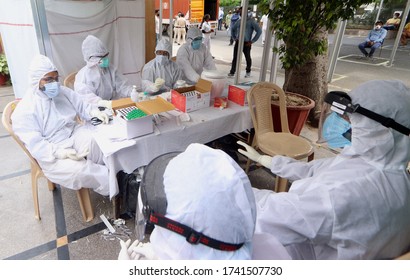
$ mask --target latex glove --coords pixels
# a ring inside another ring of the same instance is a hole
[[[155,87],[159,90],[165,83],[165,80],[161,78],[157,78],[154,83]]]
[[[135,240],[131,245],[131,239],[129,239],[125,242],[122,240],[120,240],[120,244],[121,248],[118,258],[118,260],[131,260],[136,259],[136,253],[133,252],[133,248],[134,248],[139,244],[139,240]]]
[[[254,148],[241,141],[236,142],[247,149],[246,150],[238,149],[238,152],[242,154],[247,157],[253,161],[260,163],[260,164],[269,169],[271,168],[272,158],[271,156],[263,155],[259,154]]]
[[[75,155],[69,154],[68,157],[69,158],[73,160],[78,160],[76,161],[82,160],[89,154],[89,150],[88,149],[86,150],[82,153],[78,154],[80,153],[76,153]]]
[[[93,109],[90,113],[91,117],[95,117],[100,120],[101,120],[103,124],[108,124],[109,120],[109,116],[104,112],[103,112],[98,109]]]
[[[98,102],[98,106],[100,107],[104,107],[108,109],[112,109],[112,101],[106,100],[99,100]]]
[[[133,259],[142,260],[157,260],[158,258],[155,253],[152,247],[151,243],[139,243],[138,245],[133,248]]]
[[[75,149],[69,148],[65,148],[61,149],[57,149],[54,153],[54,156],[58,159],[66,159],[77,155],[77,153]]]

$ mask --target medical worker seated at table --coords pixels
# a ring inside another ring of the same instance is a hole
[[[187,83],[192,85],[196,84],[200,77],[204,69],[209,70],[217,70],[216,66],[212,56],[210,52],[202,42],[203,38],[202,33],[200,29],[196,27],[190,27],[187,33],[187,37],[186,42],[179,49],[177,53],[177,58],[176,60],[179,67],[183,72],[185,79]]]
[[[39,164],[46,177],[52,182],[67,188],[77,190],[81,188],[90,188],[100,194],[105,196],[109,195],[108,176],[108,168],[104,165],[102,152],[94,141],[90,129],[76,121],[78,115],[83,121],[88,121],[92,118],[103,123],[108,123],[109,117],[91,104],[83,100],[80,95],[66,87],[60,86],[58,72],[55,66],[46,56],[38,55],[32,61],[29,70],[30,86],[23,98],[18,104],[12,116],[12,124],[13,130]]]
[[[322,121],[320,138],[324,138],[330,147],[345,147],[336,157],[319,159],[308,162],[296,160],[282,156],[273,156],[261,155],[248,145],[241,143],[247,150],[239,150],[242,154],[268,168],[276,175],[294,181],[288,193],[277,193],[267,190],[255,190],[257,210],[256,233],[269,233],[279,239],[294,259],[391,259],[399,256],[408,250],[410,245],[410,176],[406,168],[410,158],[410,90],[400,81],[380,81],[368,81],[354,89],[348,94],[341,92],[331,92],[326,95],[321,120]]]
[[[82,53],[86,64],[76,75],[74,84],[74,88],[77,93],[84,95],[89,102],[98,104],[98,106],[105,107],[111,109],[112,107],[111,100],[114,100],[131,96],[132,86],[128,82],[109,61],[109,53],[102,41],[92,35],[88,35],[82,44]]]
[[[203,144],[191,144],[183,153],[170,153],[157,157],[146,167],[140,187],[139,208],[145,209],[141,212],[137,210],[136,227],[137,241],[131,244],[130,239],[126,242],[120,241],[122,248],[119,255],[119,259],[173,259],[177,260],[196,259],[291,259],[284,247],[269,233],[254,235],[256,215],[255,200],[249,179],[243,170],[231,157],[221,150],[213,149]],[[151,228],[152,232],[149,237],[150,242],[138,244],[138,240],[144,240],[147,228]]]
[[[168,91],[175,87],[176,82],[182,79],[182,72],[175,62],[171,60],[172,51],[172,47],[170,43],[167,39],[163,38],[157,43],[155,51],[156,57],[147,63],[144,67],[142,73],[142,89],[144,92],[153,93]]]

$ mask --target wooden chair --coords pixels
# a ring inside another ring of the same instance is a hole
[[[77,73],[77,71],[75,72],[73,72],[68,75],[64,80],[64,86],[68,87],[74,90],[74,87],[75,77]]]
[[[286,107],[286,97],[284,92],[280,87],[275,84],[267,82],[259,82],[247,91],[247,98],[255,133],[252,143],[253,147],[270,156],[281,155],[299,159],[308,158],[308,161],[312,160],[314,156],[313,148],[309,142],[303,138],[290,133],[289,128]],[[272,115],[271,110],[271,102],[273,93],[277,93],[279,96],[280,113],[282,132],[274,132]],[[275,183],[275,192],[287,191],[287,180],[277,176]],[[248,173],[250,162],[248,158],[245,171]]]
[[[12,126],[11,116],[14,110],[18,103],[17,99],[7,104],[3,112],[2,118],[2,122],[7,131],[9,132],[12,137],[19,145],[30,159],[31,167],[32,193],[34,202],[35,218],[39,220],[41,219],[39,207],[38,192],[38,179],[42,177],[46,178],[49,190],[52,191],[55,189],[55,184],[48,180],[45,176],[41,168],[36,160],[32,156],[25,146],[24,144],[14,132]],[[85,188],[76,191],[77,195],[84,221],[89,222],[94,218],[94,214],[93,209],[91,203],[89,189]]]

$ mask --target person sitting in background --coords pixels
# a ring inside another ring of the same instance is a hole
[[[119,260],[128,259],[209,260],[238,259],[291,259],[286,250],[271,234],[254,234],[256,216],[255,205],[255,200],[249,179],[245,172],[231,157],[221,150],[209,148],[205,145],[195,143],[189,145],[183,153],[169,153],[158,157],[146,166],[140,187],[139,206],[143,211],[137,209],[136,228],[137,241],[130,245],[130,241],[124,242],[120,240],[121,248],[119,255]],[[148,227],[151,231],[149,238],[150,242],[137,244],[139,241],[146,240]]]
[[[382,28],[383,22],[381,21],[377,21],[374,28],[369,33],[366,39],[366,41],[359,44],[358,47],[365,57],[367,57],[372,58],[375,51],[378,48],[382,45],[388,31]],[[369,53],[364,49],[366,48],[370,48],[370,52]]]
[[[77,122],[77,116],[86,121],[95,118],[104,123],[108,123],[109,119],[107,115],[91,104],[87,102],[72,90],[59,84],[58,71],[50,59],[42,55],[38,55],[32,61],[29,69],[30,87],[15,109],[11,117],[14,132],[21,140],[27,149],[37,161],[45,175],[51,182],[73,190],[78,190],[82,188],[90,188],[100,194],[105,196],[109,195],[108,170],[104,163],[102,153],[92,136],[89,128]]]
[[[400,40],[401,46],[403,46],[407,45],[407,38],[410,38],[410,22],[406,24],[403,30]]]
[[[171,56],[172,48],[171,43],[167,39],[163,38],[158,42],[155,51],[156,57],[145,65],[142,72],[142,90],[146,92],[153,93],[160,91],[168,91],[175,87],[176,82],[182,78],[182,72],[174,61],[171,60]]]
[[[364,83],[347,94],[343,92],[330,92],[325,98],[319,129],[319,137],[325,140],[332,147],[344,147],[340,154],[331,158],[324,158],[306,162],[278,155],[273,157],[261,155],[245,143],[239,143],[247,149],[238,151],[269,169],[276,175],[293,181],[288,193],[278,193],[268,190],[254,190],[257,208],[257,217],[255,233],[265,232],[273,235],[283,244],[294,259],[392,259],[408,251],[410,244],[410,225],[408,217],[410,210],[410,176],[406,168],[410,158],[410,89],[400,81],[394,80],[386,81],[377,80]]]
[[[216,70],[216,66],[211,54],[204,44],[202,42],[203,38],[201,30],[197,27],[191,27],[187,33],[187,39],[186,43],[182,45],[179,49],[177,53],[177,63],[179,67],[182,71],[185,78],[188,84],[196,84],[200,77],[204,69],[209,70]]]
[[[399,12],[395,12],[393,18],[388,19],[385,25],[383,25],[383,28],[387,30],[393,30],[398,29],[398,28],[400,24],[401,19],[400,18],[400,14]]]
[[[99,39],[92,35],[88,35],[82,44],[82,53],[86,64],[77,74],[75,78],[74,87],[75,91],[85,97],[89,102],[98,104],[98,106],[105,107],[111,109],[111,100],[113,100],[128,97],[131,95],[132,85],[129,85],[127,80],[121,75],[113,65],[111,65],[108,57],[109,53],[106,47]]]

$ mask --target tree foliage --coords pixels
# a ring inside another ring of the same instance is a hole
[[[271,27],[279,40],[283,40],[285,44],[278,48],[274,48],[273,51],[279,53],[284,68],[289,69],[304,65],[313,59],[315,56],[325,54],[327,50],[327,38],[317,36],[318,32],[330,30],[334,28],[338,19],[346,20],[353,17],[355,11],[360,5],[370,3],[373,1],[363,0],[307,0],[303,1],[299,0],[277,0],[273,1],[271,10],[269,7],[269,0],[263,0],[260,5],[261,10],[268,14],[271,23]]]
[[[240,6],[241,2],[241,0],[220,0],[219,2],[219,6],[222,7],[223,7]]]

